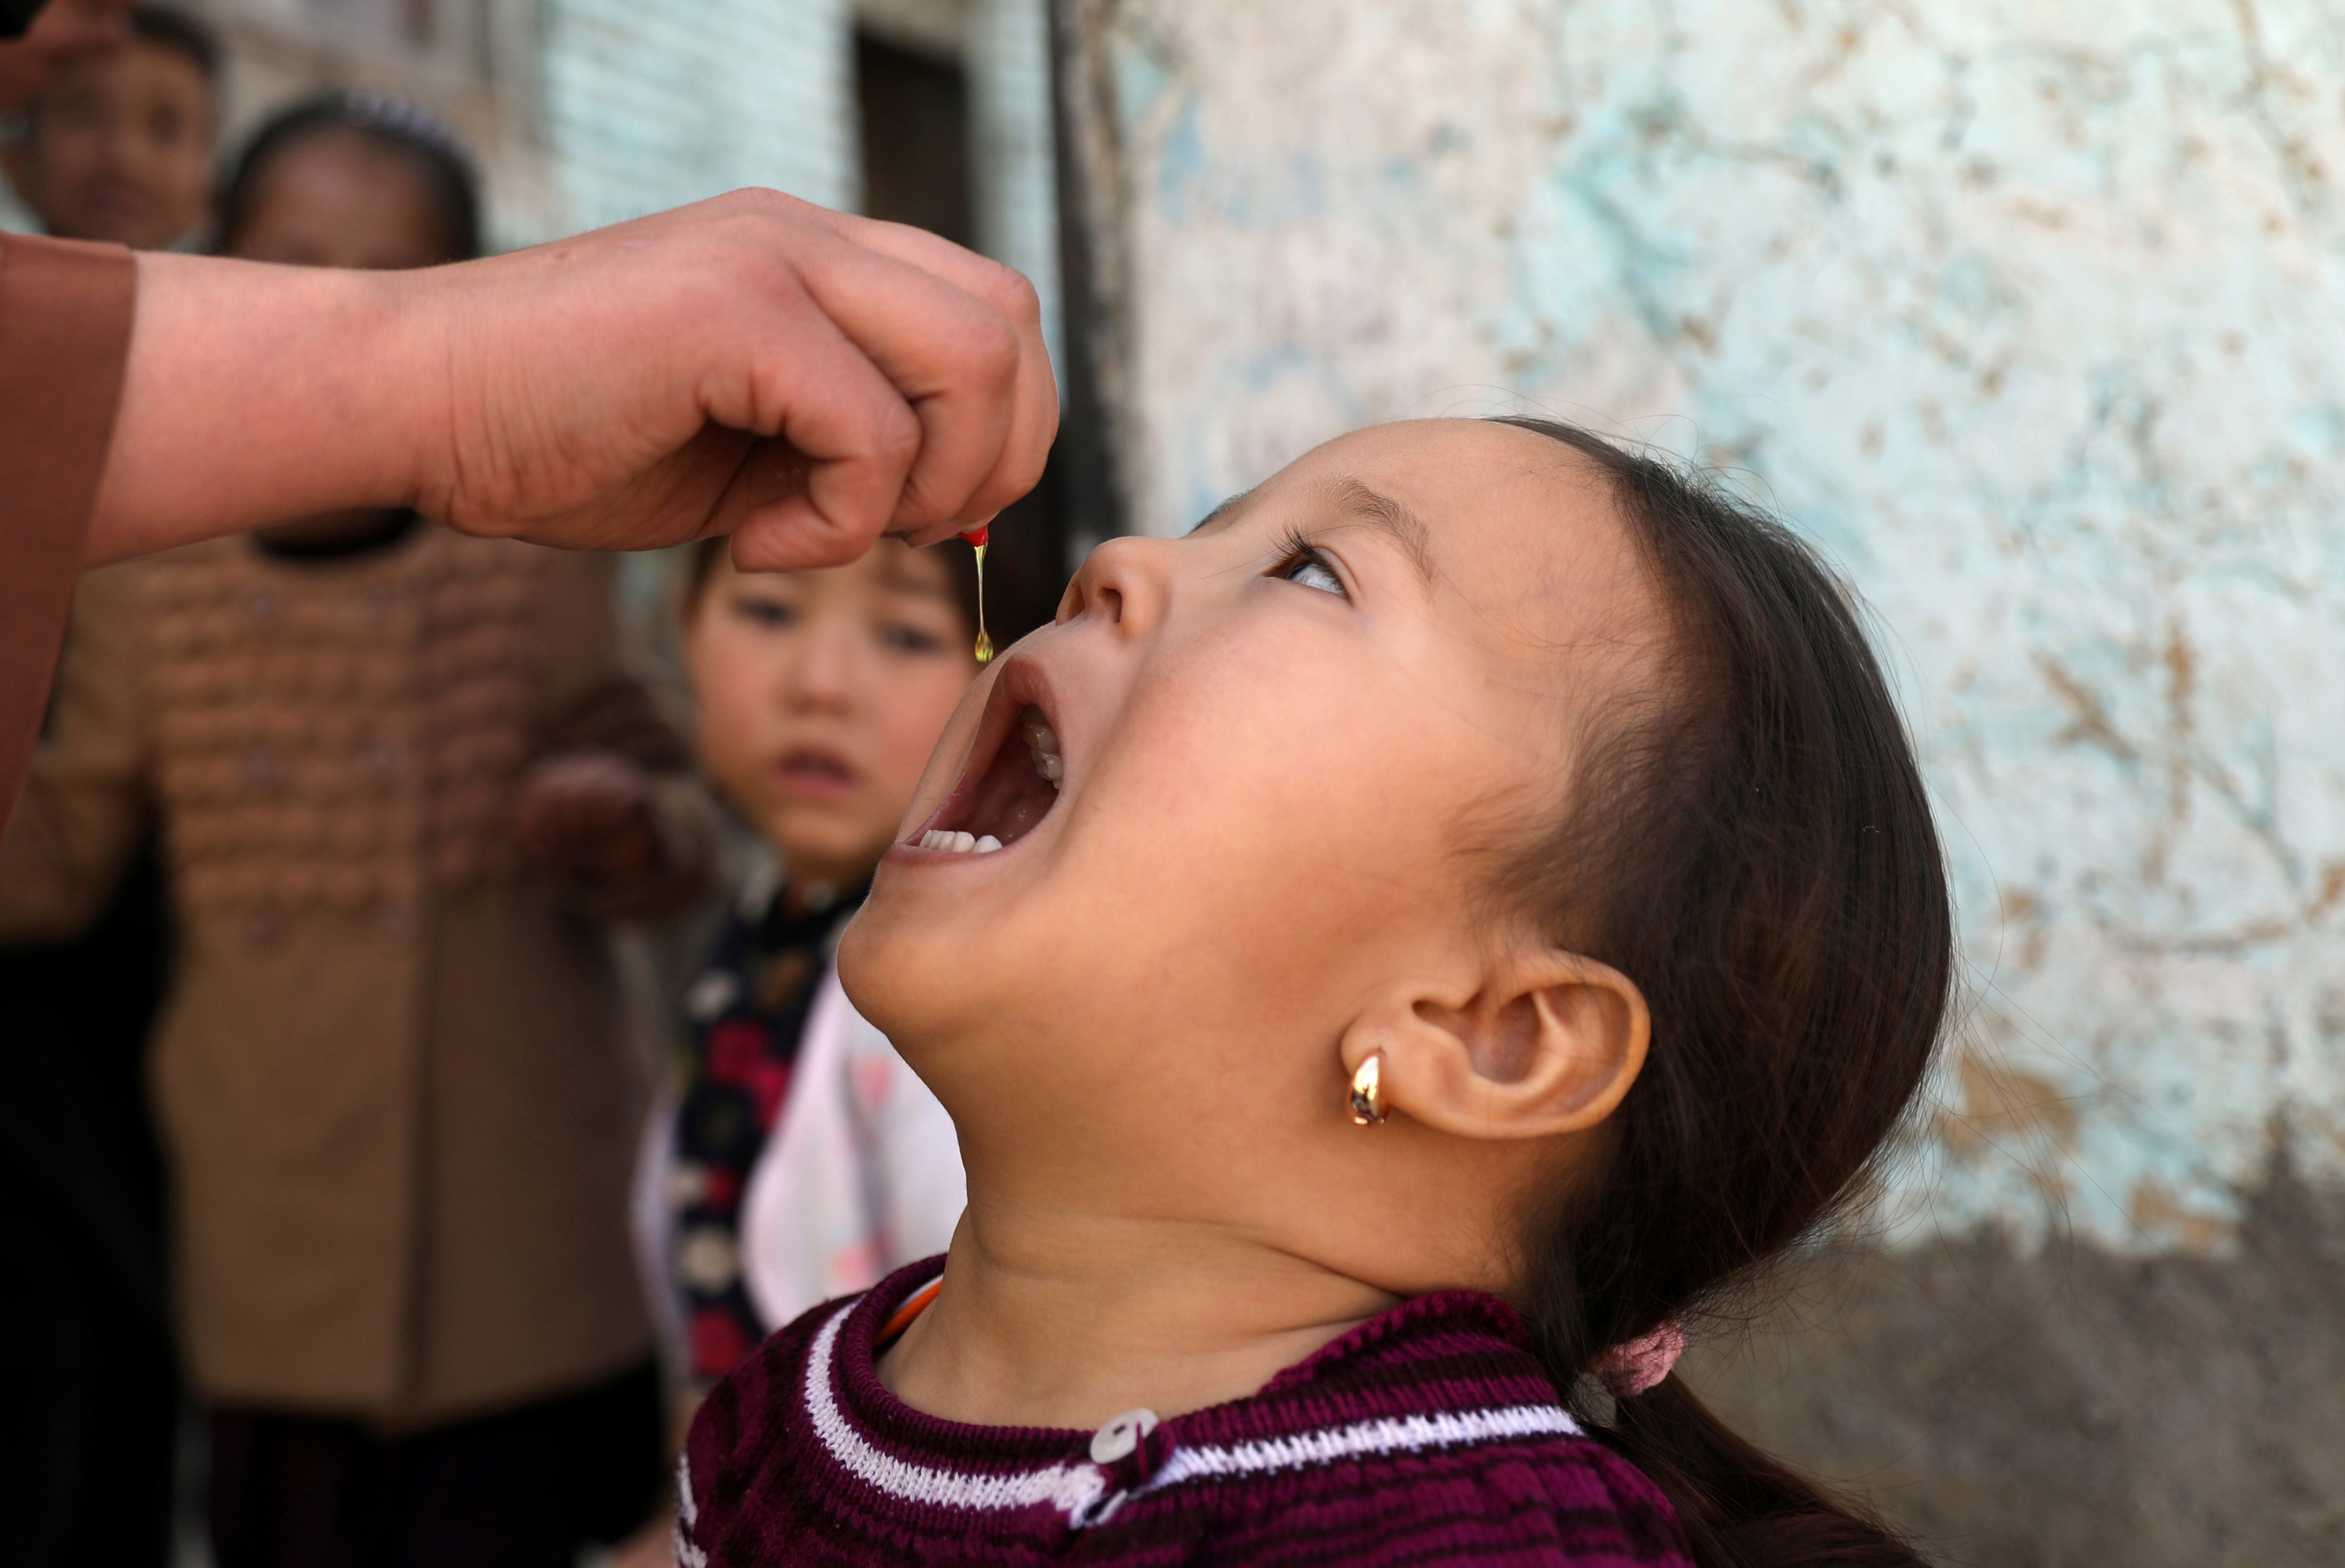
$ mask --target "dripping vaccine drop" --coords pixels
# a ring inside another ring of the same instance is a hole
[[[978,626],[973,656],[980,667],[989,663],[994,653],[993,645],[986,629],[984,600],[984,569],[990,538],[990,524],[966,533],[960,535],[972,545],[975,557],[978,595]]]

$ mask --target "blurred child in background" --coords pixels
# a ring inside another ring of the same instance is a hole
[[[50,734],[0,850],[0,938],[66,935],[86,918],[150,818],[163,830],[182,950],[157,1045],[155,1086],[174,1179],[178,1298],[192,1380],[210,1407],[210,1532],[219,1567],[573,1568],[582,1543],[634,1529],[660,1490],[660,1393],[626,1230],[625,1191],[643,1108],[603,921],[677,911],[706,885],[715,820],[679,743],[617,661],[607,558],[460,535],[404,511],[360,511],[306,519],[91,575],[85,585]],[[466,158],[420,110],[340,96],[294,107],[258,133],[221,196],[220,248],[258,260],[403,268],[468,258],[480,249],[477,195]]]
[[[715,786],[772,851],[733,899],[685,998],[692,1044],[677,1085],[655,1111],[637,1191],[637,1234],[682,1383],[681,1418],[773,1329],[829,1296],[860,1288],[947,1244],[965,1199],[957,1142],[944,1110],[840,992],[832,961],[840,930],[859,905],[943,728],[977,671],[978,590],[971,551],[959,542],[917,551],[890,539],[849,567],[784,574],[740,574],[715,539],[697,548],[683,615],[683,656],[698,712],[698,754]],[[992,553],[989,627],[1004,644],[1048,618],[1060,576],[1012,519]],[[665,1561],[667,1532],[645,1532],[641,1561]]]
[[[133,849],[90,926],[70,942],[0,945],[0,1037],[10,1048],[9,1094],[0,1097],[0,1210],[11,1217],[0,1252],[0,1515],[11,1520],[9,1563],[33,1568],[100,1563],[110,1568],[161,1568],[170,1551],[173,1458],[181,1400],[167,1298],[163,1178],[144,1085],[148,1040],[164,984],[168,936],[158,860],[149,833]],[[0,162],[40,227],[52,235],[156,249],[181,242],[208,224],[218,49],[208,29],[180,12],[138,6],[62,59],[24,116],[17,139],[0,148]]]
[[[205,227],[210,218],[211,163],[218,126],[218,47],[208,29],[184,14],[158,6],[137,6],[128,12],[128,38],[115,47],[90,52],[61,68],[29,114],[20,138],[6,149],[4,165],[15,190],[46,232],[57,238],[116,242],[139,249],[165,249],[187,241]]]

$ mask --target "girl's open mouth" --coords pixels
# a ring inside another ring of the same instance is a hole
[[[939,853],[983,855],[1010,846],[1029,833],[1055,806],[1065,772],[1061,744],[1049,713],[1050,697],[1045,684],[1029,661],[1020,660],[1004,667],[995,680],[965,770],[944,804],[903,847]]]

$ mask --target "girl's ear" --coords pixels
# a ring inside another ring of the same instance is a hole
[[[1432,981],[1407,982],[1392,987],[1362,1013],[1340,1042],[1343,1067],[1347,1078],[1370,1054],[1382,1053],[1381,1086],[1386,1105],[1418,1122],[1455,1135],[1484,1139],[1530,1139],[1587,1130],[1602,1122],[1617,1107],[1643,1066],[1650,1034],[1650,1011],[1639,989],[1618,970],[1582,956],[1553,950],[1526,949],[1508,954],[1482,975],[1480,988],[1468,994]]]

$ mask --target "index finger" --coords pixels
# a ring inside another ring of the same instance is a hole
[[[929,272],[987,304],[1011,324],[1020,349],[1010,423],[997,463],[950,522],[918,530],[914,542],[932,543],[983,523],[1030,490],[1041,478],[1058,425],[1060,412],[1055,376],[1043,338],[1040,299],[1030,282],[1015,270],[923,229],[816,208],[810,216],[852,243]]]

